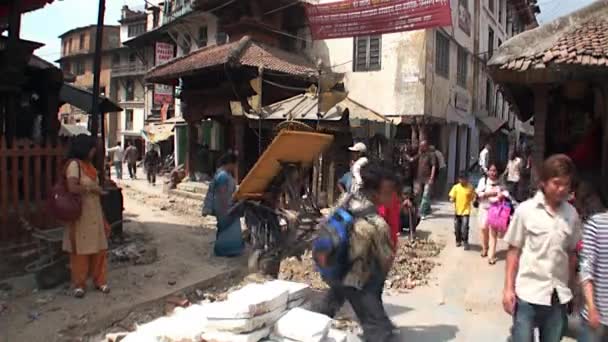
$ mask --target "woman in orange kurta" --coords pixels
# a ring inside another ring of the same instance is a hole
[[[64,234],[63,249],[70,254],[71,278],[75,296],[79,298],[84,297],[87,279],[90,275],[97,289],[105,294],[109,292],[106,276],[107,272],[107,252],[108,246],[107,241],[108,227],[103,214],[100,197],[104,193],[99,185],[97,172],[92,162],[96,153],[96,142],[91,136],[79,135],[72,140],[68,162],[65,173],[69,191],[80,195],[82,199],[82,213],[79,219],[68,224]]]

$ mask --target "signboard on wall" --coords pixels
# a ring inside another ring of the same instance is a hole
[[[171,86],[160,84],[155,84],[154,89],[154,105],[158,106],[162,106],[164,104],[169,104],[173,102],[173,87]],[[173,59],[174,53],[174,45],[167,43],[157,42],[155,45],[155,65],[163,64]]]
[[[449,0],[344,0],[341,1],[317,5],[306,5],[306,11],[313,38],[317,40],[348,37],[408,31],[443,26],[452,26],[452,19]]]

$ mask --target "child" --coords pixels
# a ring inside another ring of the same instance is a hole
[[[471,206],[475,198],[475,191],[468,181],[466,172],[462,172],[459,176],[459,182],[453,186],[449,194],[450,201],[454,202],[455,210],[455,228],[456,246],[461,247],[464,243],[464,250],[469,250],[468,236],[469,234],[469,219],[471,210]]]

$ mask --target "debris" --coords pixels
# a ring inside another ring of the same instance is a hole
[[[6,303],[0,302],[0,315],[2,314],[6,311],[8,311],[8,305]]]
[[[152,278],[156,273],[157,272],[150,270],[152,271],[148,271],[144,273],[144,277],[147,278]]]
[[[39,319],[41,315],[40,312],[37,312],[33,311],[28,313],[28,318],[30,322],[31,322],[35,321]]]
[[[174,280],[169,280],[168,283],[168,285],[172,286],[176,285],[176,281]]]
[[[123,340],[128,334],[128,332],[121,332],[117,333],[114,333],[106,334],[104,342],[119,342]]]
[[[56,297],[55,296],[50,294],[45,294],[47,295],[40,296],[40,297],[36,299],[36,303],[40,305],[44,305],[55,300]]]
[[[3,291],[8,292],[12,290],[13,288],[14,287],[10,284],[5,282],[1,283],[0,284],[0,291]]]

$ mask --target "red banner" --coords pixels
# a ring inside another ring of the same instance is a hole
[[[452,19],[449,0],[347,0],[318,5],[307,5],[306,11],[313,38],[316,40],[359,36],[407,31],[435,27],[452,25]]]
[[[173,103],[173,87],[171,86],[160,84],[154,84],[154,105],[161,106],[167,103]],[[155,42],[155,65],[163,64],[173,59],[174,53],[174,46],[171,44],[159,42]]]

